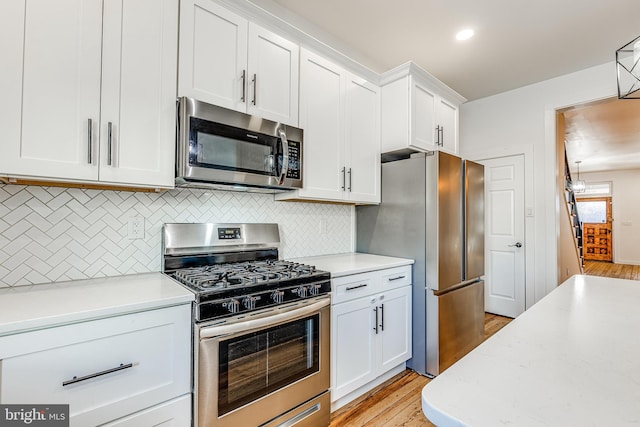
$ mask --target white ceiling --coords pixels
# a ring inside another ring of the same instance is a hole
[[[416,63],[470,101],[615,60],[615,51],[640,35],[640,0],[248,0],[293,24],[377,72],[384,72],[410,60]],[[580,106],[566,112],[568,157],[573,170],[575,160],[582,160],[580,171],[640,168],[640,107],[640,100],[625,100],[598,105]],[[455,34],[466,26],[475,29],[475,37],[465,42],[455,41]]]
[[[268,9],[270,3],[274,3],[301,17],[334,40],[338,40],[351,52],[343,52],[378,72],[386,71],[408,61],[412,60],[469,100],[484,97],[614,60],[616,50],[640,35],[640,0],[249,0]],[[465,27],[474,28],[476,35],[470,40],[461,43],[455,40],[455,33]]]
[[[574,107],[563,112],[565,119],[565,137],[568,161],[573,174],[577,173],[576,161],[581,161],[580,172],[591,172],[611,170],[634,169],[640,168],[640,100],[620,100],[615,98],[587,105]]]

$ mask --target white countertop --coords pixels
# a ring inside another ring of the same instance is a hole
[[[455,426],[472,426],[476,427],[506,425],[519,426],[619,426],[640,424],[640,281],[625,280],[591,276],[574,276],[567,281],[424,387],[422,394],[423,411],[432,422],[440,427]]]
[[[0,336],[36,329],[122,314],[167,306],[188,303],[194,300],[194,294],[160,272],[141,274],[34,285],[13,287],[0,290]]]
[[[332,277],[337,277],[378,270],[396,267],[413,264],[415,260],[409,259],[392,257],[361,253],[344,253],[342,254],[337,254],[317,256],[292,259],[292,261],[313,265],[318,269],[331,272]]]

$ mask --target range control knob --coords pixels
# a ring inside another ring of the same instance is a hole
[[[272,293],[271,296],[272,301],[278,304],[280,304],[283,302],[284,298],[284,291],[277,290]]]
[[[321,285],[317,284],[315,284],[310,286],[310,292],[311,296],[315,296],[319,295],[321,287]]]
[[[298,295],[298,297],[302,298],[306,298],[307,296],[307,287],[305,286],[301,286],[293,290],[294,293]]]
[[[243,299],[243,305],[245,309],[249,310],[253,310],[256,308],[256,304],[259,299],[260,301],[260,296],[248,296]]]
[[[230,313],[236,313],[239,311],[240,305],[239,301],[236,299],[232,298],[222,304],[222,306],[226,308]]]

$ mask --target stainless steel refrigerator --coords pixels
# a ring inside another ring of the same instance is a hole
[[[382,173],[382,200],[379,206],[357,206],[356,250],[362,252],[416,259],[413,268],[412,316],[413,338],[412,358],[407,366],[424,375],[437,375],[482,342],[484,335],[484,282],[480,279],[484,272],[484,166],[443,152],[383,154]]]

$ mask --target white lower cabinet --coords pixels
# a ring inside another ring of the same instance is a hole
[[[69,404],[71,426],[96,426],[129,416],[140,421],[136,422],[123,419],[113,425],[154,425],[172,418],[175,426],[190,425],[190,409],[191,306],[188,304],[113,317],[0,337],[0,404]],[[184,401],[172,402],[179,398],[188,400],[186,412]],[[145,420],[153,419],[160,421],[148,424]],[[172,408],[183,408],[174,413]]]
[[[132,427],[151,426],[174,427],[186,427],[191,425],[191,395],[189,394],[167,402],[158,405],[112,422],[103,425],[106,427]]]
[[[375,380],[393,369],[403,365],[411,356],[411,266],[396,268],[334,278],[334,304],[332,308],[332,403],[341,400],[339,407],[376,385]]]

